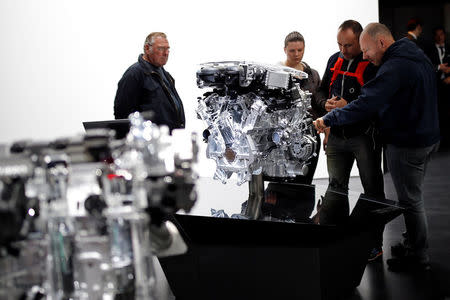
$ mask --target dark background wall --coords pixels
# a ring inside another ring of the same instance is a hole
[[[379,0],[379,14],[380,22],[388,26],[391,30],[395,39],[398,39],[404,37],[407,31],[406,26],[409,19],[413,17],[417,17],[421,19],[423,24],[423,31],[420,38],[425,42],[432,42],[432,29],[438,25],[446,27],[446,40],[450,42],[450,1],[439,1],[433,0],[413,1],[391,0]]]

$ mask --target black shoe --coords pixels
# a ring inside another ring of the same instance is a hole
[[[406,256],[395,258],[388,259],[387,262],[389,270],[396,272],[407,271],[417,271],[421,272],[425,271],[429,271],[431,270],[431,266],[429,262],[425,262],[414,256],[412,256],[406,255]]]
[[[375,247],[371,249],[369,253],[368,262],[369,262],[375,261],[382,257],[383,253],[383,251],[381,247]]]

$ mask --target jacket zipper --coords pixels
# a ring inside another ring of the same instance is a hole
[[[343,75],[341,86],[341,98],[343,98],[344,87],[344,83],[345,77],[347,72],[349,72],[350,67],[352,63],[355,60],[351,59],[353,60],[349,60],[349,62],[347,66],[347,69]]]
[[[170,100],[177,113],[178,118],[180,123],[181,123],[181,119],[180,112],[175,102],[170,93],[161,76],[161,75],[154,71],[151,71],[151,74],[156,74],[159,79],[161,85],[165,90],[166,94]],[[168,80],[171,80],[169,77]],[[172,83],[173,85],[173,82]]]
[[[344,84],[346,73],[349,72],[350,67],[353,61],[353,59],[352,59],[350,60],[349,61],[349,62],[347,66],[347,70],[345,72],[342,76],[341,91],[341,99],[343,98],[344,88]],[[342,134],[344,138],[346,138],[345,133],[345,131],[343,127],[342,130]]]

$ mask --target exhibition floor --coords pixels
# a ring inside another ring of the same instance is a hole
[[[450,225],[448,221],[450,216],[450,204],[449,200],[450,190],[450,150],[437,152],[429,165],[425,182],[425,201],[428,217],[430,237],[430,254],[432,262],[432,270],[426,273],[393,272],[387,269],[386,261],[390,256],[390,247],[398,242],[402,232],[404,231],[403,218],[398,217],[386,225],[384,236],[384,254],[382,258],[367,265],[360,284],[353,293],[341,299],[344,300],[442,300],[450,300]],[[212,190],[221,187],[210,181],[208,192],[202,195],[201,188],[196,210],[205,212],[210,208],[223,209],[228,212],[237,208],[241,204],[230,200],[236,198],[243,198],[246,192],[231,183],[226,184],[226,197],[222,192],[211,194]],[[158,286],[157,299],[175,299],[170,290],[160,267],[157,262]],[[396,199],[396,194],[388,172],[385,176],[385,183],[386,199]],[[211,196],[225,199],[223,207],[213,207],[200,199],[210,198]],[[358,177],[353,177],[350,183],[350,190],[356,192],[362,192],[362,188]],[[327,179],[316,179],[313,183],[317,185],[327,185]]]
[[[354,295],[344,300],[439,300],[450,300],[450,200],[450,149],[445,149],[435,154],[428,167],[424,188],[425,192],[424,198],[428,217],[430,253],[432,264],[432,270],[427,274],[420,273],[392,272],[387,269],[386,261],[390,256],[390,247],[398,242],[401,234],[404,230],[403,218],[399,217],[387,224],[384,234],[384,252],[383,259],[369,264],[367,266],[360,285],[356,290]],[[385,174],[385,183],[386,199],[396,199],[396,194],[389,174]],[[355,190],[362,189],[358,178],[351,178],[350,189]],[[323,183],[319,179],[317,183]]]

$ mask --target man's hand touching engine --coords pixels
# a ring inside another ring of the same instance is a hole
[[[323,119],[321,118],[317,118],[319,119],[316,119],[313,123],[318,133],[323,133],[327,127],[325,124]]]

